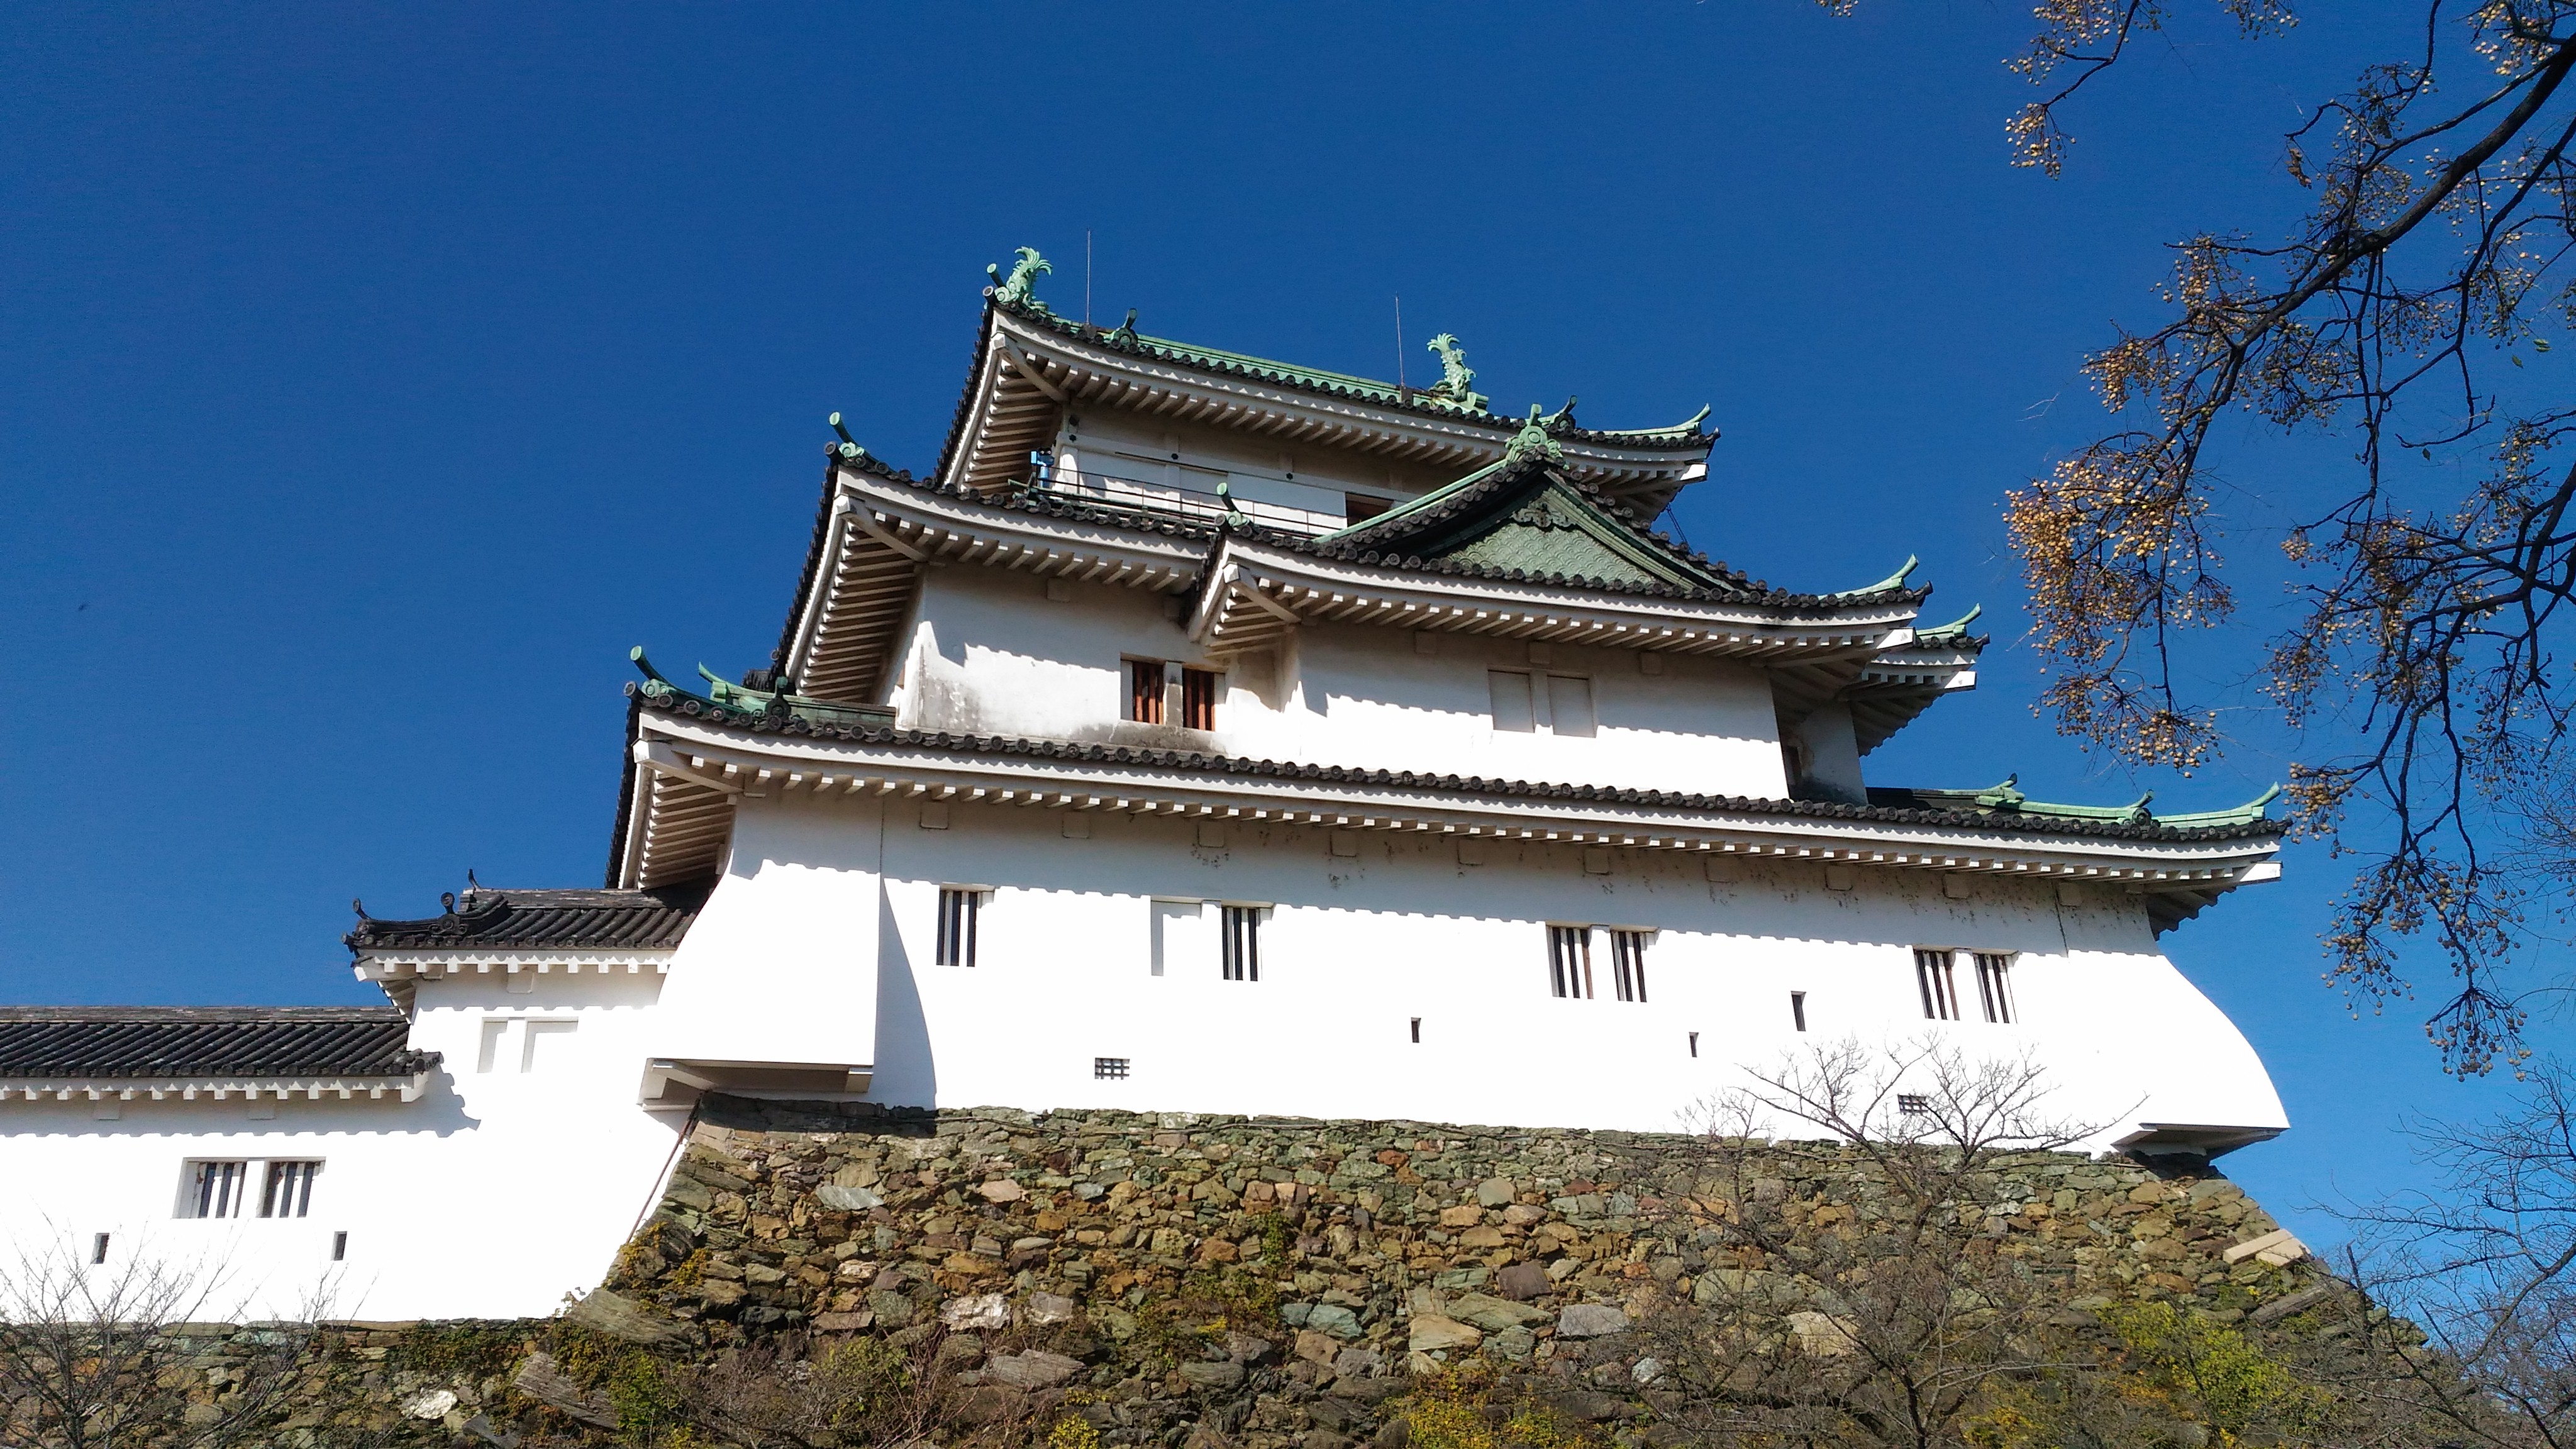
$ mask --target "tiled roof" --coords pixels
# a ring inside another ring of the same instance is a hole
[[[1857,593],[1815,594],[1779,590],[1681,546],[1640,524],[1634,514],[1592,486],[1553,470],[1544,458],[1534,455],[1492,466],[1402,507],[1335,533],[1309,539],[1253,530],[1262,542],[1300,553],[1370,566],[1627,594],[1721,601],[1789,609],[1840,610],[1881,603],[1921,601],[1931,590],[1897,587]],[[1534,533],[1568,528],[1567,513],[1585,513],[1596,528],[1613,530],[1659,564],[1648,577],[1628,563],[1618,578],[1545,569],[1547,549],[1524,540],[1494,546],[1504,528]],[[1561,521],[1524,527],[1513,516],[1541,506]]]
[[[2128,819],[2070,818],[1968,808],[1935,808],[1740,797],[1377,770],[1100,744],[874,727],[847,727],[739,713],[691,695],[646,696],[632,683],[626,687],[639,709],[706,719],[723,727],[784,736],[995,755],[1091,761],[1216,774],[1368,785],[1503,797],[1630,804],[1658,808],[1967,828],[2042,836],[2124,839],[2176,843],[2271,838],[2286,827],[2255,812],[2250,819],[2184,827]]]
[[[365,918],[343,939],[354,951],[503,949],[536,950],[666,949],[677,946],[711,889],[711,881],[647,891],[603,889],[521,890],[470,889],[463,896],[450,898],[451,908],[443,915],[415,920]]]
[[[1462,408],[1427,388],[1401,388],[1394,383],[1329,372],[1117,329],[1094,328],[1063,318],[1043,307],[991,298],[994,309],[1088,344],[1217,376],[1247,379],[1429,416],[1484,425],[1504,434],[1520,427],[1518,418]],[[1698,426],[1706,418],[1706,409],[1697,418],[1668,428],[1616,431],[1589,430],[1566,422],[1558,435],[1565,438],[1609,446],[1704,453],[1716,437]]]
[[[0,1078],[367,1077],[409,1077],[438,1066],[440,1054],[408,1049],[408,1020],[394,1008],[281,1007],[0,1007]]]

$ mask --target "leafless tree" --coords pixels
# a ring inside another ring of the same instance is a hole
[[[2001,1215],[2018,1208],[2002,1168],[2016,1155],[2062,1148],[2100,1129],[2048,1117],[2046,1076],[2031,1060],[1975,1060],[1934,1041],[1877,1051],[1853,1041],[1811,1050],[1711,1101],[1697,1114],[1723,1188],[1724,1224],[1692,1306],[1673,1305],[1650,1322],[1656,1354],[1684,1387],[1675,1421],[1699,1441],[1714,1444],[1956,1445],[1998,1381],[2039,1378],[2065,1367],[2067,1348],[2050,1324],[2063,1309],[2061,1286],[2032,1272],[2006,1245]],[[1767,1137],[1811,1128],[1827,1133],[1846,1164],[1837,1181],[1795,1185],[1782,1175],[1783,1156]]]
[[[2426,1025],[2452,1071],[2475,1074],[2520,1057],[2534,989],[2564,989],[2564,970],[2529,980],[2509,968],[2529,954],[2534,891],[2563,894],[2567,854],[2535,876],[2522,799],[2564,781],[2576,677],[2565,658],[2576,601],[2576,473],[2563,454],[2576,425],[2556,347],[2576,320],[2570,144],[2576,141],[2576,0],[2426,0],[2348,90],[2316,103],[2284,140],[2284,180],[2311,198],[2304,218],[2278,240],[2215,229],[2176,240],[2164,321],[2118,337],[2086,362],[2115,426],[2010,497],[2006,519],[2031,592],[2035,643],[2054,677],[2044,699],[2061,728],[2137,762],[2191,770],[2220,745],[2214,711],[2184,687],[2194,637],[2232,619],[2214,438],[2222,420],[2245,413],[2283,432],[2339,437],[2353,448],[2355,471],[2316,500],[2279,500],[2295,520],[2285,548],[2304,583],[2295,615],[2269,648],[2269,700],[2321,753],[2291,773],[2298,822],[2361,862],[2325,939],[2332,974],[2357,1001],[2375,1006],[2411,993],[2400,948],[2421,937],[2457,979]],[[2056,175],[2069,159],[2068,108],[2151,35],[2181,21],[2183,8],[2150,0],[2038,0],[2039,31],[2014,68],[2044,91],[2007,125],[2018,163]],[[2212,12],[2248,38],[2294,25],[2292,0],[2213,0]]]
[[[2427,1123],[2420,1131],[2425,1157],[2440,1173],[2441,1187],[2350,1213],[2361,1236],[2352,1256],[2352,1275],[2370,1285],[2375,1298],[2404,1310],[2403,1318],[2375,1315],[2362,1326],[2382,1373],[2380,1391],[2429,1406],[2462,1443],[2560,1448],[2576,1443],[2576,1078],[2563,1063],[2542,1060],[2527,1072],[2519,1104],[2491,1123],[2466,1128]]]
[[[122,1449],[122,1445],[198,1449],[258,1443],[291,1409],[329,1294],[317,1288],[294,1323],[260,1325],[253,1333],[225,1335],[220,1360],[211,1363],[195,1339],[177,1331],[186,1325],[241,1317],[239,1304],[218,1301],[226,1285],[222,1270],[179,1265],[150,1254],[128,1253],[114,1266],[88,1264],[68,1247],[24,1248],[0,1272],[0,1444],[13,1449]]]

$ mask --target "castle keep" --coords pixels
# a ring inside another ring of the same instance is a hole
[[[1045,263],[1029,250],[989,287],[954,425],[926,475],[889,467],[844,432],[829,443],[810,551],[770,663],[735,679],[635,662],[620,801],[599,889],[467,889],[425,919],[362,919],[346,941],[381,1010],[0,1009],[0,1163],[27,1191],[3,1206],[13,1242],[58,1241],[104,1265],[140,1251],[221,1256],[279,1312],[326,1272],[340,1275],[340,1311],[378,1318],[538,1315],[593,1284],[663,1193],[679,1141],[709,1095],[910,1109],[1213,1114],[1660,1132],[1738,1073],[1807,1043],[1938,1039],[1968,1058],[2028,1056],[2047,1067],[2065,1117],[2106,1124],[2087,1148],[2194,1163],[2284,1130],[2282,1106],[2245,1038],[2161,953],[2156,940],[2232,890],[2279,874],[2265,803],[2197,814],[2039,803],[2006,783],[1873,781],[1866,758],[1976,676],[1974,617],[1928,622],[1912,562],[1874,584],[1777,587],[1695,552],[1652,526],[1683,490],[1709,483],[1706,415],[1664,428],[1597,430],[1564,407],[1494,412],[1454,338],[1437,339],[1443,381],[1418,390],[1065,320],[1035,295]]]

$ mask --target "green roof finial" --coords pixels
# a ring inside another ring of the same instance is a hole
[[[1509,465],[1534,456],[1560,464],[1564,461],[1562,449],[1550,432],[1539,405],[1532,404],[1527,421],[1506,447],[1505,464]]]
[[[1469,411],[1485,411],[1488,398],[1471,390],[1475,372],[1466,366],[1464,352],[1454,335],[1443,332],[1429,341],[1427,349],[1440,358],[1443,369],[1443,380],[1427,390],[1429,394]]]
[[[1008,306],[1021,306],[1040,311],[1048,310],[1034,296],[1034,282],[1037,275],[1051,273],[1052,267],[1035,248],[1023,246],[1015,249],[1017,261],[1005,279],[998,264],[988,264],[987,275],[993,279],[995,301]]]

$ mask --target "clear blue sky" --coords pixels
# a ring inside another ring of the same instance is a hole
[[[2294,206],[2274,167],[2280,131],[2402,32],[2402,11],[2362,4],[2255,47],[2197,17],[2076,112],[2081,140],[2063,181],[2007,168],[2001,121],[2027,94],[1998,64],[2026,35],[2020,7],[1868,1],[1847,21],[1798,0],[1619,7],[1279,7],[1240,21],[1212,10],[519,6],[24,6],[0,36],[0,632],[15,695],[0,722],[0,1002],[362,1001],[338,942],[355,895],[380,914],[428,914],[471,865],[488,884],[595,884],[612,824],[628,645],[733,673],[765,662],[807,544],[828,411],[895,463],[931,463],[966,367],[984,265],[1030,243],[1058,261],[1043,295],[1078,312],[1085,231],[1095,238],[1094,314],[1208,344],[1384,377],[1394,371],[1393,295],[1412,339],[1455,332],[1499,409],[1579,395],[1594,427],[1667,424],[1710,402],[1725,436],[1681,517],[1701,548],[1788,587],[1854,587],[1920,553],[1939,614],[1982,601],[1997,638],[1977,696],[1947,703],[1868,763],[1878,782],[1983,785],[2015,771],[2041,797],[2232,805],[2280,777],[2290,749],[2248,715],[2237,751],[2198,780],[2136,779],[2059,739],[2028,708],[2038,688],[1999,500],[2100,422],[2074,369],[2115,319],[2151,320],[2166,240],[2199,226],[2275,228]],[[2406,1113],[2471,1114],[2494,1092],[2442,1080],[2412,1016],[2354,1022],[2320,979],[2314,933],[2340,881],[2335,864],[2294,848],[2285,883],[2236,896],[2167,940],[2176,959],[2256,1040],[2298,1127],[2227,1165],[2279,1213],[2328,1238],[2303,1202],[2407,1181]],[[2236,524],[2266,530],[2345,448],[2244,442]],[[2234,548],[2264,578],[2271,543],[2258,531]]]

